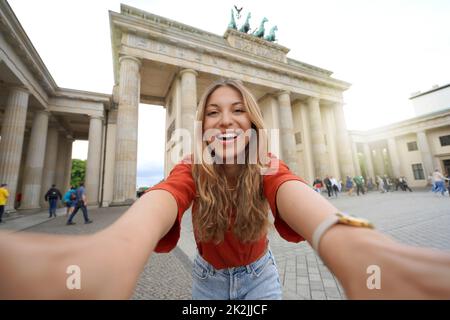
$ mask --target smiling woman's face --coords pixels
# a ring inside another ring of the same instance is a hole
[[[244,151],[249,139],[248,134],[244,134],[250,129],[252,124],[241,94],[237,89],[229,86],[223,86],[216,89],[209,97],[206,103],[203,122],[203,129],[208,143],[214,148],[216,156],[223,159],[235,159],[237,155]]]

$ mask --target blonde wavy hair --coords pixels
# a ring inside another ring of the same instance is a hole
[[[268,204],[263,193],[263,178],[261,169],[265,168],[268,162],[267,153],[267,137],[261,111],[255,99],[248,89],[239,81],[226,79],[216,82],[207,88],[199,102],[196,119],[198,124],[203,124],[206,104],[211,94],[220,87],[228,86],[240,92],[243,99],[243,104],[252,124],[252,129],[256,130],[258,152],[256,161],[250,161],[249,143],[245,148],[245,164],[240,164],[241,168],[237,178],[237,185],[235,189],[231,189],[223,170],[223,165],[208,161],[204,157],[211,157],[210,151],[204,152],[207,148],[207,142],[203,140],[203,130],[196,129],[194,135],[195,151],[194,155],[196,159],[192,168],[192,174],[196,184],[197,196],[194,202],[195,212],[193,216],[193,224],[197,239],[204,242],[212,241],[216,243],[223,241],[225,233],[232,224],[234,234],[241,242],[251,242],[260,239],[268,230],[269,225],[268,212]],[[231,213],[234,207],[236,212],[233,220]]]

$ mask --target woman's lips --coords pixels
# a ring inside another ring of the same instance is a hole
[[[223,145],[233,144],[237,139],[240,135],[241,134],[234,133],[237,134],[233,137],[228,136],[226,137],[228,138],[224,139],[218,136],[223,136],[221,135],[213,137],[220,142]]]

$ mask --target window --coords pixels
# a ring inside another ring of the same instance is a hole
[[[424,173],[423,171],[422,164],[412,164],[412,168],[415,180],[424,180]]]
[[[413,151],[418,150],[417,143],[416,141],[412,141],[414,142],[409,142],[407,143],[408,151]]]
[[[450,144],[450,135],[445,135],[447,136],[441,136],[439,137],[441,146],[449,146]]]
[[[301,144],[302,142],[301,136],[301,132],[297,132],[296,134],[295,132],[295,138],[296,144]]]

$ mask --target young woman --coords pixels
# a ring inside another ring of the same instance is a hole
[[[125,299],[131,296],[140,273],[153,251],[166,252],[176,246],[180,233],[180,222],[184,211],[192,205],[194,233],[199,251],[194,263],[193,278],[193,298],[216,299],[281,299],[281,289],[275,262],[267,241],[269,206],[273,214],[276,231],[286,240],[296,242],[307,240],[315,249],[343,286],[349,298],[450,298],[450,254],[433,250],[403,245],[372,229],[350,226],[343,220],[336,224],[338,210],[299,178],[290,172],[288,167],[274,156],[265,154],[266,143],[263,128],[262,116],[255,100],[250,93],[240,82],[228,80],[215,84],[207,89],[199,104],[197,117],[202,127],[195,139],[195,153],[175,166],[166,180],[149,190],[126,211],[115,223],[98,233],[79,237],[29,234],[0,234],[0,298],[50,298]],[[81,290],[67,290],[67,269],[74,265],[81,270]],[[382,285],[375,288],[367,284],[374,266],[379,269]],[[258,154],[251,152],[256,137]]]

